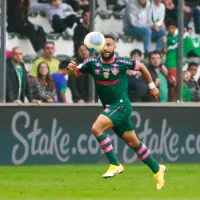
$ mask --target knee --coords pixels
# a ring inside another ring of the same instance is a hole
[[[102,131],[100,127],[95,124],[94,123],[91,129],[91,133],[92,131],[93,135],[97,137],[101,135],[102,133]]]
[[[153,35],[152,34],[152,32],[151,28],[146,27],[144,30],[144,35],[149,36]]]
[[[166,36],[166,32],[165,29],[161,28],[163,29],[160,29],[160,37]]]
[[[140,143],[138,139],[134,140],[133,140],[126,142],[129,147],[133,148],[137,148],[138,147]]]
[[[55,14],[54,16],[53,14],[53,20],[59,20],[61,18],[59,16]]]

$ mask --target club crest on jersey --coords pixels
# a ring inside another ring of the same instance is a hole
[[[118,68],[112,68],[111,70],[114,76],[115,75],[116,76],[118,74],[119,70]]]
[[[109,77],[109,72],[104,72],[103,75],[105,79],[108,79]]]
[[[95,74],[100,74],[100,70],[98,69],[96,69],[95,72]]]

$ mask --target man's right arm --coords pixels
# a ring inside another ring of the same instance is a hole
[[[70,62],[68,66],[68,70],[71,76],[76,77],[82,76],[80,75],[87,73],[85,74],[89,73],[87,74],[92,74],[91,59],[90,61],[89,59],[84,62],[85,63],[79,64],[77,67],[77,63],[73,61]]]

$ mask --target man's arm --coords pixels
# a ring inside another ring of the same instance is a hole
[[[67,103],[66,98],[65,92],[60,92],[61,100],[62,98],[62,103]]]
[[[81,74],[80,75],[79,71],[77,67],[77,63],[73,61],[71,61],[68,66],[68,68],[70,76],[75,77],[79,77]]]
[[[165,35],[162,39],[163,45],[162,49],[162,53],[165,54],[167,53],[167,45],[166,47],[167,43],[166,45],[167,41],[167,37],[166,39]]]
[[[146,66],[143,65],[145,64],[139,63],[137,67],[137,70],[141,72],[148,84],[150,91],[150,93],[157,101],[159,96],[159,91],[157,87],[155,85],[155,83],[154,83],[150,74],[146,67]]]

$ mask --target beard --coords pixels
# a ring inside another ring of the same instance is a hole
[[[110,58],[111,60],[115,53],[114,51],[110,53],[109,56],[104,56],[104,54],[102,52],[101,55],[102,59],[106,61],[110,60]]]

